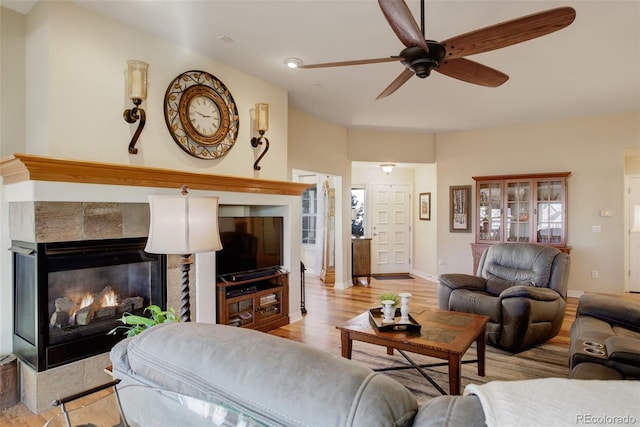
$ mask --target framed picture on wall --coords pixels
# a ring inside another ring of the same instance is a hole
[[[471,232],[471,208],[470,204],[471,198],[471,185],[465,186],[450,186],[450,232]]]
[[[419,193],[419,216],[420,220],[431,220],[431,192],[425,193]]]

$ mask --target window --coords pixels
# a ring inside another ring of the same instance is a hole
[[[315,244],[316,242],[317,205],[317,186],[312,186],[305,190],[302,196],[302,244]]]
[[[352,236],[364,236],[364,225],[365,203],[365,188],[352,188],[351,193],[352,222]]]

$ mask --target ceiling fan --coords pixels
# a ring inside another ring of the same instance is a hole
[[[421,31],[404,0],[378,0],[379,5],[389,24],[405,48],[396,56],[381,58],[312,64],[298,66],[307,69],[368,64],[399,61],[405,66],[405,70],[387,87],[375,99],[383,98],[390,95],[410,79],[414,74],[421,78],[426,78],[434,70],[450,77],[475,84],[490,87],[497,87],[507,81],[509,76],[497,70],[463,57],[506,47],[551,33],[570,25],[575,19],[576,11],[570,7],[561,7],[525,16],[462,34],[439,42],[426,39],[424,27],[424,0],[421,0]]]

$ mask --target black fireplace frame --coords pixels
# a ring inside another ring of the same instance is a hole
[[[80,255],[76,257],[77,264],[69,265],[68,269],[104,266],[105,255],[123,263],[153,261],[155,266],[153,279],[159,284],[152,289],[149,302],[145,301],[145,305],[156,304],[166,311],[167,299],[167,257],[163,254],[150,254],[144,251],[147,238],[138,238],[108,239],[67,242],[35,243],[12,241],[13,275],[13,352],[23,361],[39,372],[110,351],[115,344],[126,337],[123,333],[111,334],[97,333],[59,344],[49,344],[48,271],[56,271],[57,256],[69,254]],[[28,283],[20,286],[30,286],[22,292],[17,292],[18,280],[16,272],[18,257],[22,257],[21,262],[33,263],[33,277],[29,277]],[[16,328],[20,324],[25,323],[25,313],[20,313],[17,307],[25,307],[25,301],[18,301],[19,298],[30,298],[36,303],[33,309],[33,324],[28,324],[26,328]],[[122,324],[118,321],[114,320],[114,327]],[[131,257],[137,260],[132,262]]]

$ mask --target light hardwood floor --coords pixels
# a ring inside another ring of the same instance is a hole
[[[277,329],[269,333],[301,342],[326,351],[332,351],[340,345],[340,335],[336,326],[378,304],[378,295],[385,291],[412,293],[409,307],[416,306],[437,307],[436,291],[437,283],[419,278],[408,280],[372,280],[369,286],[360,285],[344,290],[339,290],[325,285],[315,276],[306,273],[306,295],[305,302],[307,313],[302,320]],[[34,415],[20,403],[0,412],[0,427],[31,427],[42,426],[48,418],[60,412],[56,408],[38,415]],[[568,347],[570,327],[574,319],[578,300],[570,297],[567,302],[567,308],[562,328],[559,334],[549,342]],[[640,294],[626,294],[622,297],[640,302]]]
[[[367,282],[361,281],[361,285],[343,290],[339,290],[323,284],[318,277],[307,274],[305,278],[306,282],[306,303],[307,313],[302,321],[293,323],[270,332],[272,334],[298,341],[329,352],[340,345],[340,332],[334,327],[345,322],[349,319],[379,304],[378,296],[385,291],[398,292],[408,292],[412,294],[410,301],[410,312],[413,305],[437,308],[437,282],[422,279],[417,277],[409,280],[378,280],[372,279],[369,286],[364,286]],[[569,345],[569,331],[575,315],[578,300],[570,297],[567,302],[567,309],[563,326],[558,336],[549,341],[559,345]]]

